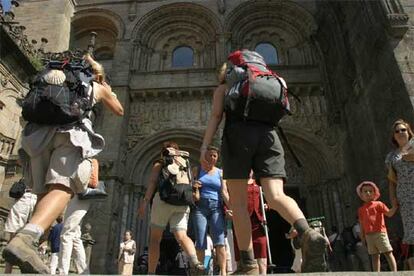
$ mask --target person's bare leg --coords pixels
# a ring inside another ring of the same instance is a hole
[[[180,245],[184,251],[188,256],[197,256],[196,253],[195,247],[193,242],[187,235],[186,231],[182,230],[179,230],[174,232],[174,235],[177,241]]]
[[[148,273],[151,274],[155,274],[157,266],[159,259],[160,252],[160,248],[159,248],[162,237],[163,231],[164,229],[157,227],[151,227],[150,230],[150,237],[148,251]]]
[[[267,258],[258,258],[257,261],[259,268],[259,274],[262,275],[267,275]]]
[[[197,256],[195,247],[193,242],[187,235],[187,234],[186,230],[176,230],[178,231],[174,231],[174,235],[177,241],[180,245],[189,258],[190,264],[191,267],[194,271],[189,274],[193,273],[197,275],[205,271],[204,264],[200,262]]]
[[[253,249],[252,243],[252,239],[251,224],[247,206],[248,195],[247,194],[247,179],[232,179],[226,181],[229,193],[230,202],[233,213],[233,223],[238,244],[240,251],[247,251]]]
[[[379,272],[380,270],[380,254],[373,254],[372,256],[371,254],[372,265],[373,269],[373,272]]]
[[[248,198],[247,191],[247,179],[227,180],[227,186],[229,193],[231,208],[233,212],[233,223],[240,253],[240,261],[237,270],[234,274],[250,274],[257,275],[259,270],[254,255],[252,241],[252,234],[250,217],[248,212],[247,205]]]
[[[204,250],[196,249],[196,253],[198,260],[199,260],[203,261],[205,257],[205,252]]]
[[[389,265],[390,271],[392,271],[396,272],[397,270],[397,266],[395,258],[393,255],[392,251],[384,253],[384,255],[386,258]]]
[[[34,224],[45,230],[49,228],[59,215],[61,215],[69,202],[73,193],[71,189],[63,185],[57,184],[53,184],[48,193],[41,197],[41,198],[37,203],[32,217],[29,222],[30,224]]]
[[[50,225],[55,221],[58,216],[62,214],[70,199],[73,193],[70,188],[60,184],[49,185],[49,191],[42,197],[38,200],[32,217],[29,221],[10,242],[4,250],[3,255],[6,261],[19,266],[22,273],[50,274],[50,270],[48,266],[46,266],[41,258],[37,255],[37,251],[34,245],[39,239],[45,230],[49,229]]]
[[[266,199],[268,205],[272,209],[278,212],[286,221],[292,225],[299,219],[304,219],[305,217],[297,204],[295,200],[285,194],[283,188],[283,180],[279,178],[261,178],[260,180]]]
[[[326,261],[324,257],[325,252],[328,242],[321,234],[309,227],[308,223],[295,200],[285,194],[283,190],[283,180],[280,178],[267,178],[269,177],[260,179],[267,202],[270,207],[275,210],[298,231],[300,241],[303,259],[301,267],[302,272],[321,272],[326,271],[327,267]]]
[[[220,268],[220,275],[225,275],[227,274],[226,265],[226,256],[227,258],[225,247],[224,245],[217,245],[216,247],[217,261]]]

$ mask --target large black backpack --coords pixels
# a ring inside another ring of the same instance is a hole
[[[38,73],[31,84],[30,89],[22,104],[22,116],[26,121],[45,125],[65,125],[80,122],[83,118],[87,116],[92,108],[93,92],[89,93],[90,87],[92,83],[93,76],[89,66],[87,66],[80,62],[75,63],[55,61],[50,61],[44,70]]]
[[[225,107],[226,117],[232,121],[256,121],[275,126],[284,115],[290,113],[290,108],[287,91],[287,87],[285,81],[275,73],[268,68],[262,56],[256,52],[247,50],[239,50],[230,54],[228,58],[230,65],[226,74],[226,81],[230,88],[225,100]]]
[[[176,150],[172,148],[167,148],[162,154],[162,161],[163,165],[160,174],[158,184],[158,190],[160,197],[160,199],[172,205],[177,205],[182,206],[194,204],[193,198],[191,168],[189,161],[189,154],[188,152]]]

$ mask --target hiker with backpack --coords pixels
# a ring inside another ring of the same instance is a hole
[[[285,81],[270,70],[265,63],[263,57],[255,52],[247,50],[239,50],[230,54],[228,58],[230,68],[222,67],[219,76],[220,83],[214,93],[212,112],[209,120],[200,151],[200,163],[208,163],[205,157],[207,146],[211,143],[219,125],[225,113],[225,123],[222,139],[223,178],[226,180],[230,196],[230,207],[233,211],[233,220],[241,257],[241,264],[236,272],[242,274],[258,274],[258,267],[253,253],[251,228],[247,206],[247,180],[252,169],[263,188],[269,207],[275,210],[298,231],[303,255],[302,272],[326,271],[324,255],[327,242],[323,236],[310,228],[302,212],[295,201],[290,197],[284,194],[283,187],[286,178],[284,152],[276,130],[276,126],[283,115],[289,112],[289,104],[287,96],[287,89]]]
[[[24,127],[22,135],[22,146],[30,158],[30,184],[34,193],[40,196],[33,215],[29,222],[11,241],[3,251],[3,256],[7,261],[20,267],[22,273],[35,273],[50,274],[50,270],[42,261],[37,254],[35,245],[44,232],[64,210],[74,194],[86,191],[92,168],[91,158],[101,152],[104,146],[104,140],[101,135],[94,133],[91,122],[88,116],[94,103],[101,102],[113,113],[119,116],[123,116],[123,108],[112,89],[105,81],[103,67],[87,55],[84,60],[92,66],[85,65],[83,60],[66,59],[62,61],[50,61],[42,72],[37,75],[28,94],[23,101],[22,110],[23,117],[29,123]]]
[[[162,239],[163,233],[168,224],[170,229],[178,243],[187,255],[189,259],[191,270],[194,274],[199,274],[204,272],[204,265],[198,259],[193,241],[188,237],[187,232],[188,221],[190,210],[190,205],[194,205],[191,171],[191,167],[188,160],[190,154],[184,151],[180,151],[178,145],[173,142],[168,141],[163,143],[160,156],[153,164],[146,192],[138,210],[138,214],[141,219],[145,218],[145,213],[149,204],[152,200],[148,257],[148,273],[155,275],[160,254],[160,243]]]

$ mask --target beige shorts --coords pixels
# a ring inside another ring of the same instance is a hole
[[[27,184],[32,187],[33,194],[42,194],[48,191],[47,185],[60,184],[70,188],[76,193],[82,193],[87,187],[92,170],[92,162],[88,159],[82,159],[81,148],[75,146],[71,143],[69,133],[61,133],[57,132],[40,155],[30,157],[29,174],[30,180]]]
[[[34,193],[27,192],[19,199],[18,199],[12,207],[8,215],[7,220],[5,226],[5,232],[15,233],[25,225],[29,220],[32,214],[37,201],[37,197]]]
[[[371,255],[389,252],[393,251],[393,249],[389,241],[387,233],[381,232],[377,232],[379,233],[368,233],[366,236],[366,240],[367,244],[368,252]]]
[[[154,197],[151,212],[151,227],[165,228],[169,222],[170,227],[170,231],[173,232],[180,230],[186,231],[187,229],[188,222],[190,210],[189,206],[178,206],[169,204],[161,200],[157,192]]]

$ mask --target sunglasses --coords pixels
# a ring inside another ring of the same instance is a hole
[[[407,131],[408,130],[404,128],[402,129],[398,129],[393,132],[397,133],[406,133]]]

